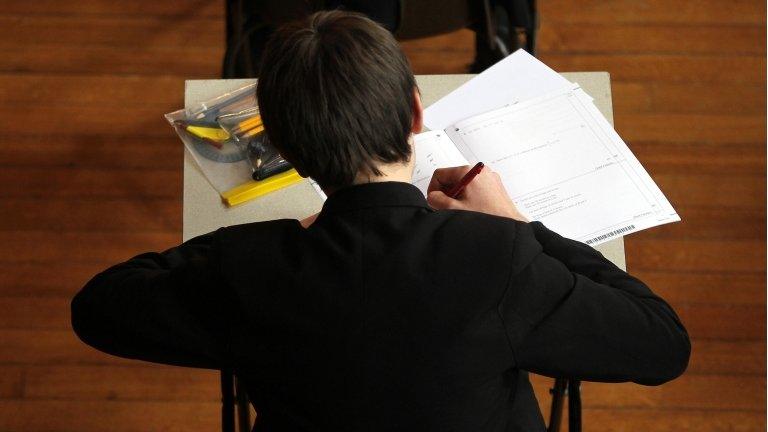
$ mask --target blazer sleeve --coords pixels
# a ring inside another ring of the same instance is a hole
[[[227,361],[228,342],[227,301],[218,267],[214,233],[192,239],[163,253],[145,253],[108,269],[91,279],[74,298],[71,304],[71,316],[73,329],[81,340],[99,350],[122,357],[183,366],[211,368],[221,368]]]
[[[597,251],[582,243],[564,238],[549,230],[539,222],[520,225],[515,243],[516,254],[530,257],[525,265],[513,273],[499,309],[519,368],[550,377],[568,377],[591,381],[616,382],[630,381],[647,385],[657,385],[675,378],[685,372],[690,354],[690,342],[686,331],[673,309],[642,282],[618,268]]]

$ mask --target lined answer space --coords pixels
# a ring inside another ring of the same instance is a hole
[[[508,192],[522,213],[532,220],[539,220],[563,235],[581,241],[589,240],[596,244],[609,239],[608,233],[629,226],[634,227],[620,232],[624,234],[680,219],[626,145],[594,107],[591,101],[577,86],[567,90],[499,109],[459,122],[447,131],[455,145],[471,162],[482,161],[499,173]]]

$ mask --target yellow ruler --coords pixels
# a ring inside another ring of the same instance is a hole
[[[227,191],[221,193],[222,201],[229,207],[234,206],[297,183],[303,179],[294,168],[287,171],[259,181],[252,180]]]

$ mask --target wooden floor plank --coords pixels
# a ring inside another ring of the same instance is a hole
[[[674,9],[670,9],[670,4],[663,0],[645,0],[641,2],[629,2],[621,0],[582,0],[577,3],[566,0],[549,0],[538,5],[542,17],[550,17],[541,26],[555,26],[562,22],[594,25],[609,22],[628,24],[641,23],[667,23],[680,25],[703,24],[717,25],[728,24],[765,24],[765,3],[749,0],[737,0],[729,2],[727,9],[719,0],[687,0],[679,1],[674,4]]]
[[[761,376],[765,375],[766,351],[765,341],[761,340],[746,341],[703,340],[696,339],[692,341],[692,353],[688,368],[684,376],[691,375],[709,375],[713,374],[734,375],[750,375]]]
[[[24,197],[44,199],[55,197],[79,197],[85,199],[97,199],[125,197],[167,198],[180,200],[183,190],[181,169],[169,170],[152,169],[146,170],[115,170],[107,168],[54,167],[52,168],[4,168],[0,173],[0,184],[6,185],[0,189],[0,197]]]
[[[674,304],[675,310],[692,338],[736,339],[763,340],[766,333],[766,314],[764,305],[727,305],[719,304],[715,305],[693,304]]]
[[[543,54],[558,53],[573,54],[596,53],[620,53],[624,55],[630,53],[678,54],[716,54],[725,56],[738,55],[762,55],[766,51],[764,28],[760,25],[747,26],[743,25],[713,25],[683,26],[676,24],[622,24],[611,21],[587,25],[580,23],[560,23],[548,27],[539,33],[537,48]]]
[[[0,338],[3,342],[0,346],[0,364],[13,365],[58,365],[69,364],[92,365],[136,365],[138,361],[120,358],[97,351],[80,341],[71,329],[65,330],[36,330],[32,329],[10,330],[0,329]]]
[[[747,240],[673,240],[645,238],[641,232],[625,239],[626,259],[630,273],[636,270],[655,270],[689,272],[696,272],[701,270],[712,271],[728,271],[753,272],[762,268],[766,258],[765,244],[763,239]]]
[[[0,300],[0,329],[49,329],[70,330],[70,306],[71,298],[65,297],[40,297],[22,296],[8,297],[2,296]]]
[[[658,174],[652,173],[651,176],[655,181],[673,206],[727,207],[738,208],[761,208],[765,206],[765,194],[766,186],[761,175],[746,175],[739,173],[730,173],[726,175],[670,174]]]
[[[82,16],[75,20],[68,16],[26,16],[22,15],[8,16],[0,15],[0,49],[16,48],[14,41],[24,40],[25,45],[39,47],[86,46],[104,46],[117,48],[148,47],[180,47],[221,48],[224,43],[224,20],[195,15],[172,20],[161,16],[98,16]],[[47,31],[39,31],[43,27]]]
[[[720,273],[702,272],[689,272],[685,273],[673,271],[637,270],[632,273],[650,286],[652,290],[666,300],[675,305],[685,303],[717,304],[730,305],[764,305],[766,301],[766,274],[758,271],[751,273],[725,272]]]
[[[0,294],[7,296],[54,297],[63,297],[70,298],[93,276],[104,268],[101,263],[91,264],[74,263],[67,260],[49,262],[32,262],[22,263],[0,262]]]
[[[137,199],[105,199],[101,200],[64,198],[50,198],[42,200],[35,198],[7,198],[0,201],[0,212],[6,212],[17,216],[0,221],[0,231],[30,231],[39,230],[65,232],[114,232],[127,231],[147,233],[156,232],[170,233],[178,231],[182,225],[181,206],[177,199],[162,198],[158,199],[145,198]],[[101,216],[104,212],[113,215],[108,218]]]
[[[170,75],[183,76],[189,79],[205,79],[218,78],[221,73],[220,61],[213,62],[209,59],[222,59],[224,51],[224,47],[206,48],[185,47],[163,48],[153,48],[139,47],[115,49],[110,47],[76,47],[67,46],[49,48],[43,47],[32,50],[24,49],[0,49],[0,55],[4,60],[0,65],[0,72],[28,73],[77,74],[99,75],[103,74],[132,75]]]
[[[67,108],[77,112],[80,108],[99,107],[114,109],[115,103],[119,100],[120,107],[131,111],[137,107],[152,107],[159,116],[170,110],[183,108],[184,77],[174,76],[116,76],[112,75],[98,76],[77,75],[61,76],[49,75],[44,73],[14,74],[5,73],[0,75],[0,98],[10,105],[22,107],[27,111],[42,106],[54,106]]]
[[[16,135],[21,135],[25,133],[24,126],[29,130],[30,125],[34,125],[34,132],[39,135],[82,136],[84,132],[91,136],[95,135],[107,140],[112,136],[124,137],[129,136],[147,138],[163,138],[176,133],[164,117],[165,113],[175,111],[181,107],[169,105],[165,110],[155,106],[143,107],[132,107],[123,112],[116,110],[112,113],[105,113],[105,106],[86,106],[77,108],[62,106],[40,106],[25,112],[16,110],[11,107],[0,107],[0,115],[6,116],[7,121],[13,121],[21,123],[15,126],[8,123],[7,132]],[[131,121],[124,121],[126,112],[130,112]]]
[[[660,141],[668,143],[751,143],[760,142],[765,139],[766,118],[762,115],[739,115],[659,114],[624,114],[615,116],[615,127],[624,140],[630,143],[634,141],[648,142]],[[675,129],[683,129],[687,132],[683,136]]]
[[[757,83],[753,84],[711,83],[669,82],[642,81],[638,82],[626,81],[612,81],[613,111],[618,115],[626,113],[655,113],[662,114],[666,113],[735,114],[766,114],[766,95],[762,90],[764,85]]]
[[[467,56],[468,58],[474,55],[476,33],[467,28],[451,32],[422,38],[414,39],[399,40],[401,47],[409,56],[414,53],[438,55],[443,55],[447,53]],[[421,63],[412,61],[412,67],[417,67]]]
[[[108,430],[112,432],[142,432],[153,431],[176,432],[209,432],[221,429],[220,420],[221,403],[217,402],[159,402],[95,401],[91,402],[75,401],[46,401],[0,400],[0,430],[8,432],[102,432]]]
[[[56,16],[79,17],[92,15],[113,16],[162,16],[167,17],[169,22],[176,19],[192,16],[199,17],[209,17],[213,19],[221,19],[224,15],[223,5],[199,0],[180,0],[168,3],[145,1],[129,2],[125,3],[108,0],[84,0],[72,1],[40,0],[33,2],[20,2],[13,0],[0,0],[0,10],[3,15],[46,16]]]
[[[765,57],[757,56],[724,57],[718,56],[658,55],[649,54],[643,55],[581,55],[559,54],[543,54],[538,57],[551,67],[559,72],[582,71],[608,71],[613,81],[635,81],[712,83],[717,86],[721,83],[759,84],[764,81]]]
[[[628,146],[648,172],[655,174],[670,174],[693,173],[713,175],[724,175],[729,172],[744,174],[766,175],[766,146],[762,143],[730,144],[700,143],[674,143],[658,141],[651,142],[631,141]]]
[[[67,167],[80,169],[121,170],[144,170],[179,171],[182,165],[184,146],[169,126],[166,136],[150,137],[93,135],[89,134],[68,136],[54,135],[26,135],[15,137],[11,145],[0,146],[0,165],[4,168],[34,168]]]
[[[17,398],[21,398],[25,379],[24,370],[21,366],[12,366],[0,365],[0,400],[4,399]]]
[[[585,409],[582,416],[584,430],[599,432],[641,432],[645,431],[662,432],[696,431],[729,432],[755,432],[765,430],[765,414],[757,411],[721,410],[678,410],[658,409],[654,410],[642,409],[620,410],[601,408]]]
[[[616,129],[625,141],[631,143],[636,141],[643,142],[685,143],[702,144],[733,144],[756,143],[765,139],[765,117],[750,115],[711,115],[689,114],[624,114],[616,116]],[[682,128],[686,130],[685,137],[674,132],[674,128]]]
[[[26,379],[24,385],[24,399],[34,399],[102,400],[217,402],[221,400],[220,380],[218,371],[166,366],[54,366],[31,366],[26,371]]]
[[[11,246],[0,250],[0,262],[13,263],[22,263],[35,262],[44,263],[65,261],[71,263],[87,263],[98,264],[105,267],[123,261],[131,257],[150,250],[161,251],[179,244],[181,240],[181,233],[128,233],[124,232],[116,233],[65,233],[38,232],[0,232],[0,243]]]
[[[765,225],[766,220],[764,211],[758,208],[734,208],[677,206],[676,210],[683,222],[664,225],[643,233],[645,238],[686,239],[721,239],[725,240],[750,239],[765,237],[766,232]]]

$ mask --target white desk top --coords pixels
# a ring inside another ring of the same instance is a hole
[[[183,216],[183,237],[185,241],[195,236],[212,231],[220,227],[258,221],[286,218],[301,219],[319,211],[322,206],[322,201],[312,187],[305,181],[233,208],[226,208],[222,203],[219,195],[207,181],[185,149],[184,166]],[[568,80],[579,83],[585,92],[592,96],[596,105],[609,121],[613,123],[612,106],[609,74],[604,72],[563,73]],[[253,82],[255,80],[191,80],[186,82],[185,101],[186,106],[209,99]],[[417,80],[425,106],[429,106],[443,96],[470,79],[473,75],[419,75]],[[605,256],[621,268],[626,268],[623,239],[619,238],[597,246]]]

